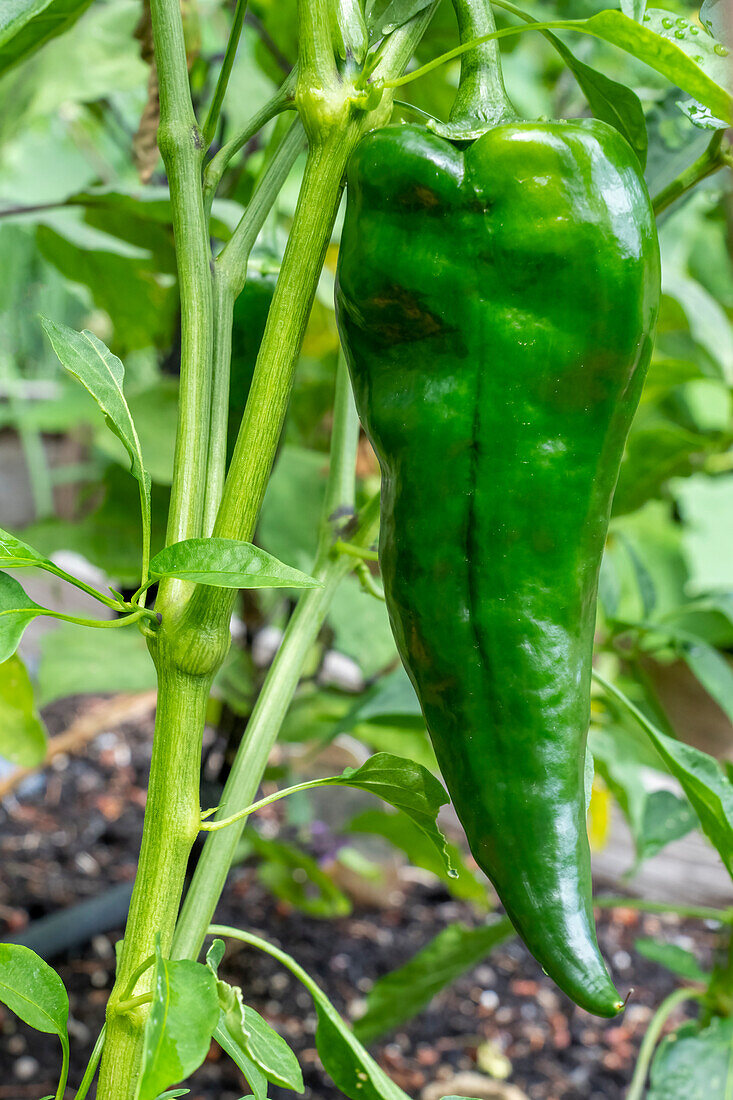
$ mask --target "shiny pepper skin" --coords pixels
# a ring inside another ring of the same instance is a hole
[[[601,1016],[612,1016],[622,1007],[598,949],[594,926],[584,792],[584,767],[598,573],[621,456],[649,360],[660,292],[659,252],[652,207],[634,155],[621,136],[603,122],[583,121],[500,124],[463,149],[417,125],[390,126],[367,135],[351,159],[337,282],[338,319],[360,414],[382,470],[381,569],[395,642],[417,692],[445,781],[478,863],[491,879],[515,927],[543,968],[578,1005]]]

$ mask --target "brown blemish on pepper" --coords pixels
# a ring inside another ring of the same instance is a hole
[[[366,300],[362,305],[362,315],[368,319],[368,324],[375,327],[384,341],[391,344],[405,342],[410,342],[433,336],[445,329],[442,319],[426,309],[413,293],[401,287],[393,286],[385,288],[384,293]]]

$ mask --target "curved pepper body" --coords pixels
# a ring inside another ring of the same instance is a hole
[[[653,212],[633,154],[618,133],[600,121],[500,124],[463,151],[419,126],[391,126],[366,136],[351,160],[337,280],[338,319],[361,418],[379,458],[382,474],[381,568],[392,628],[401,657],[415,686],[443,775],[477,862],[491,879],[520,936],[550,976],[581,1006],[600,1015],[614,1015],[621,1006],[596,944],[584,797],[584,757],[590,710],[590,681],[598,574],[620,459],[648,363],[659,298],[659,257]]]

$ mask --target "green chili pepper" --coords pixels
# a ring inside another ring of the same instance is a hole
[[[583,120],[564,122],[503,122],[461,147],[418,125],[390,126],[366,136],[352,157],[338,271],[337,314],[361,417],[382,469],[381,568],[392,627],[400,654],[416,689],[444,777],[477,862],[491,879],[515,927],[544,969],[577,1004],[601,1016],[613,1016],[622,1005],[598,950],[593,917],[584,789],[584,769],[598,572],[620,460],[649,359],[660,290],[658,246],[651,204],[634,154],[621,136],[604,122]]]

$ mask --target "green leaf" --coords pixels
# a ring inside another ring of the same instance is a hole
[[[185,1089],[177,1089],[173,1090],[169,1090],[159,1095],[155,1100],[173,1100],[173,1098],[177,1098],[189,1094],[191,1090]]]
[[[638,97],[630,88],[611,79],[604,74],[580,61],[560,38],[546,30],[544,35],[561,57],[576,79],[587,99],[593,115],[618,130],[631,146],[643,168],[646,162],[648,140],[644,112]],[[633,0],[633,5],[639,13],[626,12],[631,18],[642,19],[645,0]],[[511,5],[508,10],[530,23],[536,22],[532,16]]]
[[[696,474],[686,480],[673,482],[671,488],[684,522],[683,537],[683,549],[690,571],[689,589],[691,593],[730,592],[733,588],[733,555],[729,552],[733,540],[733,474],[712,478],[702,474]]]
[[[699,15],[700,21],[711,36],[730,45],[732,36],[731,32],[729,14],[727,7],[727,0],[703,0]]]
[[[728,125],[724,120],[719,119],[706,107],[700,104],[695,100],[690,98],[684,101],[679,101],[678,105],[680,109],[693,125],[700,129],[707,130],[727,129]]]
[[[87,287],[96,306],[108,314],[113,324],[115,344],[124,354],[154,346],[169,347],[174,337],[174,325],[178,303],[177,285],[171,277],[161,277],[155,255],[145,248],[135,247],[110,233],[101,232],[78,220],[78,211],[66,211],[43,215],[43,223],[35,230],[39,253],[68,280]],[[151,233],[150,245],[155,248],[157,234]]]
[[[689,803],[668,790],[659,790],[651,792],[647,792],[643,804],[640,832],[637,841],[638,861],[647,859],[657,854],[669,843],[686,835],[697,826],[697,819]]]
[[[12,190],[29,202],[43,202],[42,193],[50,200],[53,189],[58,199],[63,199],[101,175],[86,159],[80,149],[74,150],[73,138],[58,131],[53,123],[61,103],[71,106],[90,104],[114,95],[139,94],[145,86],[149,69],[140,56],[140,46],[132,34],[139,16],[139,5],[133,0],[116,0],[113,4],[95,3],[71,29],[44,47],[42,57],[17,74],[9,92],[32,83],[32,107],[23,120],[34,121],[26,128],[37,132],[29,147],[24,140],[24,156],[31,154],[34,147],[40,155],[44,144],[50,151],[49,159],[25,165],[21,177],[13,176]],[[39,164],[53,164],[53,171],[44,175],[51,178],[32,183],[27,196],[18,188]],[[100,120],[89,129],[90,140],[99,148],[104,144],[105,123]],[[51,208],[38,214],[40,219],[69,216],[74,217],[77,212]],[[64,318],[70,323],[86,310],[80,305]],[[15,122],[20,122],[22,116],[16,113]],[[42,132],[38,132],[38,122],[43,124]],[[26,104],[23,96],[18,105]]]
[[[0,756],[22,767],[36,766],[45,758],[47,741],[45,727],[36,710],[34,703],[33,688],[24,664],[15,654],[0,665]]]
[[[112,353],[103,342],[88,330],[78,331],[43,317],[42,324],[61,363],[68,372],[78,379],[96,401],[106,418],[109,426],[125,446],[131,461],[131,472],[143,487],[149,487],[149,479],[146,473],[138,437],[123,390],[124,366],[119,358]]]
[[[398,750],[400,756],[411,760],[422,765],[435,773],[439,772],[438,764],[424,724],[419,724],[412,720],[392,720],[389,724],[375,720],[362,723],[356,727],[355,732],[359,740],[376,752],[384,751],[391,752]]]
[[[591,727],[589,739],[596,766],[627,819],[636,848],[636,865],[656,854],[668,843],[689,833],[697,824],[697,818],[687,802],[668,791],[660,790],[650,792],[643,782],[642,769],[651,767],[659,769],[661,765],[659,758],[646,741],[640,741],[634,732],[618,725],[609,725],[602,728]]]
[[[643,618],[642,595],[639,591],[641,573],[634,568],[626,549],[615,536],[620,532],[634,549],[634,554],[641,564],[644,575],[653,578],[655,597],[654,616],[662,624],[677,622],[687,630],[717,645],[733,643],[733,630],[725,617],[725,610],[717,608],[719,596],[710,600],[710,611],[691,610],[689,615],[685,613],[685,606],[690,604],[687,585],[689,575],[682,552],[684,532],[681,524],[673,516],[672,501],[651,501],[638,512],[613,521],[606,553],[613,559],[621,593],[616,615],[620,623],[636,621]]]
[[[364,1048],[322,992],[319,998],[314,995],[317,1018],[316,1045],[324,1069],[337,1087],[351,1100],[406,1100],[406,1094],[395,1082],[390,1079]]]
[[[598,600],[604,615],[610,618],[618,616],[619,604],[622,594],[622,587],[610,544],[608,543],[601,562],[598,585]]]
[[[249,850],[256,852],[263,861],[258,868],[258,878],[276,896],[295,908],[316,918],[330,918],[348,915],[352,910],[351,902],[317,861],[294,845],[262,836],[250,827],[244,833],[239,852],[244,859]]]
[[[407,1100],[407,1096],[385,1073],[364,1048],[317,984],[291,956],[254,935],[221,926],[214,926],[210,931],[224,935],[231,935],[255,946],[277,959],[307,988],[315,1003],[317,1017],[316,1046],[324,1068],[335,1084],[350,1100]]]
[[[727,60],[715,50],[716,43],[702,32],[694,34],[694,23],[674,13],[655,9],[646,11],[643,24],[637,23],[619,11],[604,10],[584,21],[582,25],[586,31],[630,53],[709,108],[714,115],[729,122],[733,121],[733,97],[728,89],[729,77]]]
[[[376,753],[357,769],[346,769],[342,776],[330,778],[325,782],[334,785],[342,785],[364,790],[389,803],[408,817],[432,844],[442,860],[449,875],[454,878],[456,873],[451,863],[445,836],[437,827],[436,820],[440,807],[448,802],[448,797],[442,785],[426,768],[412,761],[386,753]]]
[[[673,11],[659,8],[647,8],[644,18],[644,26],[666,40],[672,43],[689,58],[693,60],[711,80],[715,81],[722,89],[730,90],[731,76],[729,52],[714,37],[709,31],[706,35],[698,25],[698,21],[693,17],[682,16],[679,11]],[[681,83],[673,73],[669,73],[668,78],[693,96],[696,94]]]
[[[372,21],[371,32],[372,41],[378,37],[390,34],[401,26],[408,22],[421,11],[429,6],[432,0],[389,0],[388,4],[382,11],[378,19]]]
[[[6,531],[0,528],[0,566],[7,568],[42,567],[55,570],[53,563],[29,545]]]
[[[16,0],[0,7],[0,75],[30,56],[48,41],[67,30],[90,5],[91,0]]]
[[[673,477],[688,474],[692,469],[698,455],[703,455],[712,445],[710,440],[703,435],[689,431],[672,422],[660,418],[645,426],[634,429],[629,438],[621,467],[618,483],[613,502],[613,515],[617,516],[636,510],[648,500],[659,495],[662,487],[667,480]]]
[[[365,676],[370,677],[383,670],[395,660],[397,656],[385,603],[377,600],[364,593],[358,581],[351,576],[345,579],[336,591],[329,613],[329,622],[334,631],[334,648],[354,659]]]
[[[586,742],[584,758],[584,769],[583,782],[585,813],[587,818],[590,811],[590,806],[592,795],[592,791],[595,774],[595,763],[590,745]]]
[[[369,1042],[419,1013],[437,993],[466,971],[479,963],[495,947],[515,933],[509,919],[504,918],[484,926],[472,929],[458,922],[442,930],[434,939],[403,966],[377,980],[367,996],[365,1013],[355,1024],[355,1035],[364,1042]]]
[[[225,945],[224,941],[220,939],[216,939],[212,943],[207,952],[206,957],[206,964],[212,971],[215,976],[218,976],[218,969],[225,952]]]
[[[221,538],[194,538],[168,546],[154,557],[150,564],[150,575],[158,578],[173,577],[197,583],[226,588],[249,589],[270,587],[303,588],[323,587],[315,579],[282,563],[276,558],[251,543]]]
[[[698,1031],[696,1025],[686,1025],[666,1037],[660,1045],[652,1063],[650,1085],[646,1100],[710,1100],[728,1098],[733,1093],[733,1018],[714,1018],[706,1028]]]
[[[19,583],[8,574],[0,571],[0,662],[4,662],[14,654],[24,631],[29,623],[39,615],[44,614],[45,610],[28,597]]]
[[[606,690],[610,694],[631,712],[647,734],[672,775],[678,780],[698,816],[704,833],[718,851],[727,870],[733,878],[733,786],[718,762],[706,753],[677,741],[663,733],[616,687],[595,674]]]
[[[224,1051],[234,1062],[242,1072],[254,1095],[254,1100],[267,1100],[267,1079],[259,1068],[245,1053],[241,1047],[230,1034],[226,1025],[225,1014],[222,1010],[219,1022],[214,1032],[214,1038]]]
[[[711,975],[703,971],[694,955],[689,951],[676,945],[664,943],[651,939],[637,939],[634,946],[636,951],[648,960],[658,963],[673,973],[687,980],[708,984]]]
[[[356,816],[349,822],[346,830],[350,833],[366,833],[382,837],[404,853],[413,865],[424,869],[435,875],[442,881],[453,896],[469,901],[485,910],[489,904],[489,896],[485,882],[479,881],[467,866],[459,849],[450,843],[445,844],[448,856],[457,873],[454,877],[448,874],[445,861],[422,830],[403,813],[395,813],[382,810],[367,810]]]
[[[642,20],[645,10],[647,0],[620,0],[620,6],[625,15],[638,22]]]
[[[8,943],[0,943],[0,1000],[28,1025],[38,1031],[56,1035],[67,1045],[67,1025],[69,1010],[68,997],[62,981],[53,969],[33,951],[26,947]]]
[[[325,491],[328,457],[322,453],[294,446],[284,446],[279,455],[264,499],[257,537],[264,547],[279,558],[291,561],[299,568],[308,569],[314,559],[319,523]]]
[[[627,538],[623,533],[619,532],[617,536],[618,541],[623,547],[630,561],[637,586],[640,599],[643,619],[647,619],[654,610],[657,603],[657,598],[654,580],[642,559],[636,551],[633,541]]]
[[[219,994],[223,1001],[223,1024],[230,1038],[259,1069],[266,1079],[277,1085],[300,1093],[304,1091],[302,1073],[296,1057],[287,1042],[251,1007],[243,1004],[241,988],[219,982]],[[255,1089],[255,1083],[250,1081],[251,1088]]]
[[[712,646],[701,640],[683,644],[681,651],[683,658],[693,674],[733,723],[733,670],[723,655]]]
[[[139,438],[141,451],[145,457],[145,466],[153,482],[160,486],[172,484],[179,401],[179,384],[177,379],[163,378],[152,386],[129,395],[128,406]],[[125,449],[118,439],[100,425],[94,437],[95,445],[100,451],[125,467],[130,465]]]
[[[710,366],[717,371],[720,378],[730,386],[733,382],[733,327],[725,308],[702,283],[689,275],[681,259],[670,257],[665,267],[662,309],[665,310],[665,300],[671,299],[681,311],[689,326],[689,350],[707,368],[706,373],[710,374]],[[717,410],[724,399],[718,388],[714,399]],[[728,417],[723,415],[722,430],[726,430]]]
[[[587,65],[574,56],[556,36],[552,36],[554,40],[553,44],[563,58],[578,82],[587,99],[594,117],[610,125],[621,133],[634,151],[642,168],[646,165],[648,140],[644,112],[639,98],[632,89],[611,79],[601,72]]]
[[[186,1078],[202,1064],[210,1048],[211,1039],[219,1019],[219,1007],[215,978],[210,969],[202,964],[188,960],[172,961],[163,958],[157,945],[154,994],[145,1030],[143,1067],[137,1100],[155,1100],[161,1091]]]
[[[91,187],[68,198],[66,204],[85,208],[87,223],[105,232],[111,232],[132,244],[149,250],[152,227],[157,225],[168,234],[170,263],[160,269],[175,273],[175,254],[172,244],[172,218],[170,196],[167,186],[141,185],[137,182],[124,189],[125,185],[118,182],[113,186],[102,185]],[[215,200],[212,212],[212,234],[222,240],[227,240],[241,217],[242,209],[237,203],[226,200]],[[159,246],[155,250],[158,256]]]
[[[357,699],[355,703],[338,723],[337,732],[347,732],[362,722],[384,719],[418,719],[421,726],[425,727],[422,711],[413,686],[403,667],[399,665],[394,671],[380,678],[375,685]]]
[[[81,332],[42,317],[42,324],[61,363],[68,372],[78,379],[93,397],[105,415],[109,427],[122,442],[130,457],[132,473],[140,485],[144,538],[148,543],[151,518],[150,477],[144,466],[142,452],[134,423],[123,392],[124,367],[119,358],[111,353],[104,343],[87,330]]]

